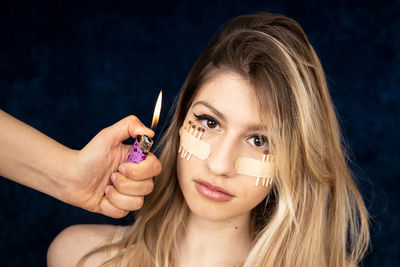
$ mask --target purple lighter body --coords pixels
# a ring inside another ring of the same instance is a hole
[[[147,155],[141,150],[139,146],[139,143],[136,138],[135,142],[130,151],[127,159],[126,162],[129,162],[138,163],[142,161],[147,158],[146,157]]]
[[[137,137],[131,149],[127,158],[126,162],[140,163],[141,161],[145,160],[150,149],[153,143],[152,139],[145,135],[142,135]]]

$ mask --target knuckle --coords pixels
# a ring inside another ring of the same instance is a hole
[[[140,180],[140,179],[139,175],[135,172],[133,172],[129,174],[129,179],[134,180]]]
[[[129,115],[128,118],[128,120],[134,123],[136,123],[140,120],[134,115]]]
[[[133,164],[129,164],[128,168],[126,168],[126,174],[124,174],[128,177],[126,178],[135,179],[137,177],[137,173],[138,173],[137,167],[136,165],[132,163]]]
[[[110,188],[106,194],[108,200],[109,199],[111,203],[114,199],[114,190],[111,186]]]
[[[116,179],[116,187],[119,192],[124,192],[127,190],[128,184],[127,186],[127,181],[125,179],[121,179],[120,177]]]

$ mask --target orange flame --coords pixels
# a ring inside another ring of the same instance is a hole
[[[159,118],[161,109],[162,95],[162,90],[161,90],[158,97],[154,111],[153,116],[152,122],[151,124],[151,128],[155,127],[158,123]]]

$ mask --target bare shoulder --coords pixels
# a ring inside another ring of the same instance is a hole
[[[76,266],[81,257],[93,249],[110,243],[117,227],[113,225],[75,225],[67,228],[60,233],[52,242],[48,250],[47,257],[47,263],[49,267],[55,266],[59,267]],[[107,252],[102,252],[96,254],[87,261],[88,266],[98,266],[107,259]]]

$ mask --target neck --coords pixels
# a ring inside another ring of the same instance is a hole
[[[231,219],[224,221],[209,221],[203,218],[197,216],[190,212],[185,224],[185,229],[180,234],[178,238],[178,255],[181,266],[240,266],[244,261],[250,251],[251,243],[250,229],[249,225],[250,217],[250,213]]]

